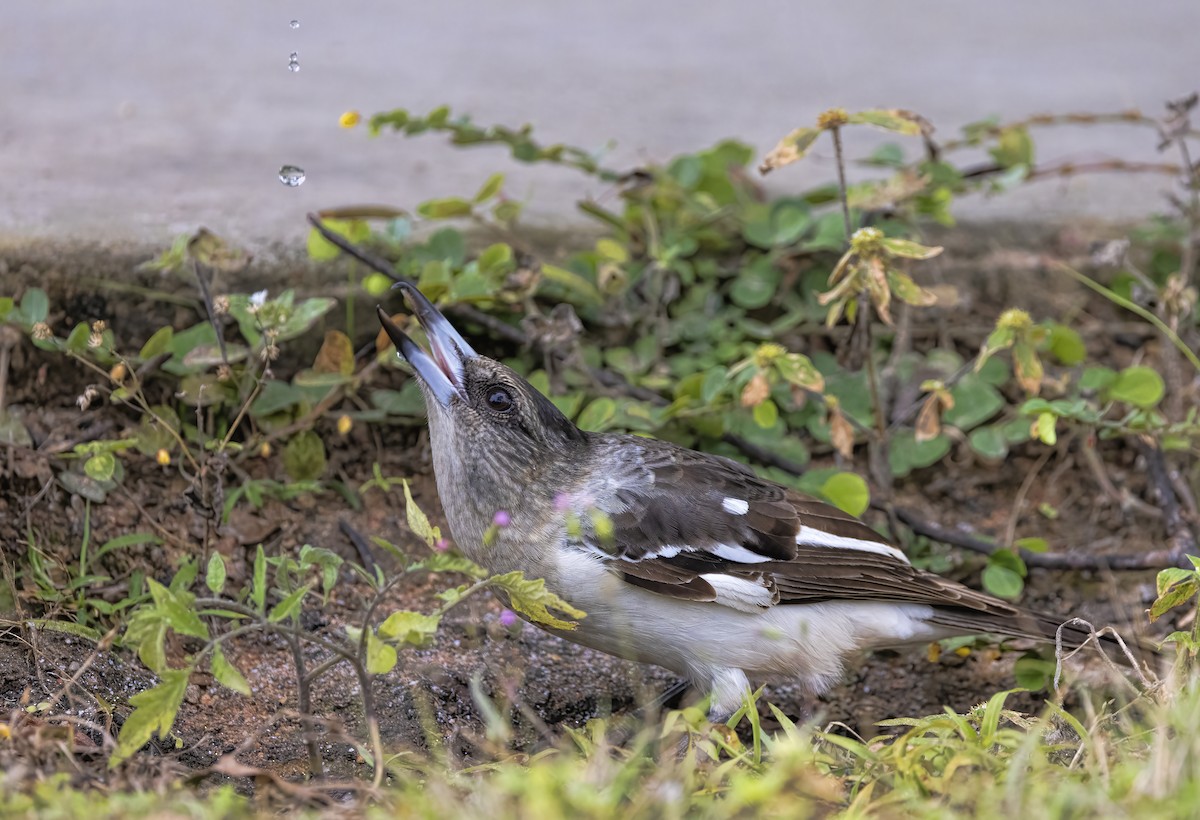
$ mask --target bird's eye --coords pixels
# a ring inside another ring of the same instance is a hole
[[[490,409],[496,412],[503,413],[510,411],[513,406],[513,400],[509,391],[501,387],[491,387],[487,393],[487,403]]]

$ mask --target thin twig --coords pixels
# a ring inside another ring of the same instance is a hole
[[[1143,440],[1136,440],[1146,461],[1148,478],[1162,512],[1168,540],[1180,560],[1185,555],[1198,555],[1196,538],[1184,518],[1170,478],[1164,454],[1156,445]]]
[[[1160,569],[1180,565],[1183,556],[1172,549],[1133,554],[1086,554],[1036,553],[1021,549],[1020,554],[1027,566],[1049,569],[1068,570],[1098,570],[1102,569],[1128,571]],[[910,509],[895,506],[896,517],[916,533],[946,544],[959,547],[985,555],[990,555],[1003,548],[998,543],[970,533],[954,530],[927,519]],[[873,508],[884,509],[881,505],[873,504]]]
[[[835,125],[829,129],[833,140],[839,188],[839,193],[844,222],[844,231],[847,243],[849,243],[853,234],[848,201],[848,188],[845,175],[845,161],[839,126]]]
[[[1002,543],[1007,547],[1011,548],[1015,538],[1015,533],[1024,501],[1039,473],[1054,453],[1054,449],[1046,449],[1033,466],[1022,482],[1015,497]]]

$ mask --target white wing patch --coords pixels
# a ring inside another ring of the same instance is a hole
[[[706,551],[718,557],[735,563],[750,564],[766,562],[774,559],[755,552],[739,545],[721,543],[709,546]]]
[[[747,500],[730,497],[725,497],[722,501],[722,508],[727,512],[733,515],[743,516],[748,512],[749,504]]]
[[[741,611],[752,613],[759,613],[773,605],[772,592],[760,583],[755,581],[717,573],[699,576],[712,586],[716,593],[716,603]]]
[[[810,526],[802,526],[796,538],[796,543],[801,546],[808,546],[827,547],[877,553],[892,557],[905,563],[909,563],[907,556],[900,551],[884,543],[835,535]]]

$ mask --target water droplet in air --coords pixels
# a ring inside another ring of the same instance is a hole
[[[299,20],[294,19],[290,21],[290,29],[297,29],[301,26]]]
[[[305,181],[306,177],[305,171],[300,167],[289,165],[283,165],[278,172],[278,177],[283,184],[289,187],[296,187],[300,185]]]
[[[298,60],[298,52],[291,52],[289,58],[288,69],[292,72],[297,72],[301,69]]]

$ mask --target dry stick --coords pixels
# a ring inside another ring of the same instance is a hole
[[[852,235],[850,212],[848,202],[848,190],[845,175],[845,167],[844,156],[840,132],[840,127],[835,125],[830,130],[834,146],[836,165],[838,175],[839,193],[844,222],[846,240],[849,245]]]
[[[1177,563],[1182,563],[1184,555],[1198,555],[1196,537],[1182,515],[1180,506],[1171,482],[1165,458],[1161,449],[1146,441],[1137,441],[1147,463],[1147,474],[1162,511],[1168,541],[1172,546],[1171,552],[1175,554]]]
[[[311,713],[311,682],[308,678],[303,648],[299,638],[293,635],[286,638],[292,652],[297,678],[298,709],[309,760],[310,778],[319,779],[324,777],[323,759]]]
[[[1093,569],[1134,570],[1155,569],[1174,565],[1180,558],[1171,551],[1164,550],[1136,555],[1070,555],[1023,553],[1027,566],[1060,569]],[[915,532],[945,543],[988,555],[1001,548],[993,542],[965,533],[955,532],[935,522],[928,521],[914,511],[873,502],[872,507],[887,513],[894,509],[895,515]],[[307,220],[324,238],[358,261],[396,281],[408,281],[395,273],[390,263],[362,249],[326,227],[317,214],[309,214]],[[521,330],[468,306],[458,305],[447,307],[447,312],[478,324],[507,340],[523,345],[536,343]],[[777,467],[793,475],[802,475],[804,467],[767,449],[727,433],[722,439],[746,455],[766,465]],[[589,372],[601,383],[627,395],[661,406],[668,403],[666,399],[653,391],[629,383],[617,373],[597,368],[589,368]]]
[[[1138,162],[1119,160],[1105,160],[1089,162],[1064,162],[1052,165],[1031,168],[1022,181],[1028,182],[1041,179],[1069,177],[1085,174],[1106,172],[1121,173],[1152,173],[1177,176],[1182,170],[1179,165],[1172,163]],[[996,163],[987,163],[963,170],[962,179],[977,179],[1008,171],[1009,167]]]
[[[1048,448],[1032,467],[1021,484],[1016,495],[1002,542],[1004,546],[1011,548],[1013,544],[1022,506],[1034,482],[1042,469],[1056,451]]]
[[[1182,556],[1174,548],[1135,554],[1111,554],[1097,555],[1083,554],[1037,553],[1021,550],[1020,554],[1027,566],[1050,569],[1067,570],[1094,570],[1101,569],[1129,571],[1158,569],[1179,565]],[[910,508],[894,507],[897,517],[916,533],[938,541],[985,555],[990,555],[1003,548],[998,543],[967,532],[957,531],[928,520]],[[873,508],[885,510],[883,506],[872,503]]]
[[[870,393],[876,427],[873,437],[868,440],[868,452],[870,471],[877,487],[884,492],[886,500],[891,498],[890,468],[888,462],[888,450],[887,427],[878,372],[872,354],[872,342],[871,325],[872,307],[869,299],[865,294],[858,297],[858,328],[861,333],[867,371],[867,382]],[[838,176],[839,195],[844,222],[844,230],[847,246],[851,244],[853,233],[848,198],[848,189],[845,174],[845,161],[839,126],[834,125],[830,130],[834,145],[835,160]],[[889,521],[893,518],[889,512]]]
[[[1123,123],[1151,127],[1157,129],[1161,126],[1157,119],[1144,114],[1136,108],[1124,111],[1099,113],[1076,112],[1061,114],[1039,114],[1011,122],[998,124],[986,130],[987,136],[997,136],[1006,129],[1024,128],[1040,126],[1114,124]],[[975,143],[968,139],[956,139],[940,144],[937,149],[943,153],[960,149],[974,147]],[[1193,130],[1184,131],[1182,136],[1196,137],[1200,136],[1200,132]]]
[[[1196,262],[1196,247],[1200,232],[1200,176],[1197,172],[1197,166],[1192,162],[1185,134],[1181,133],[1175,138],[1183,163],[1183,171],[1186,176],[1191,200],[1187,215],[1187,223],[1188,231],[1185,237],[1181,265],[1181,272],[1186,281],[1192,281],[1197,277]]]

